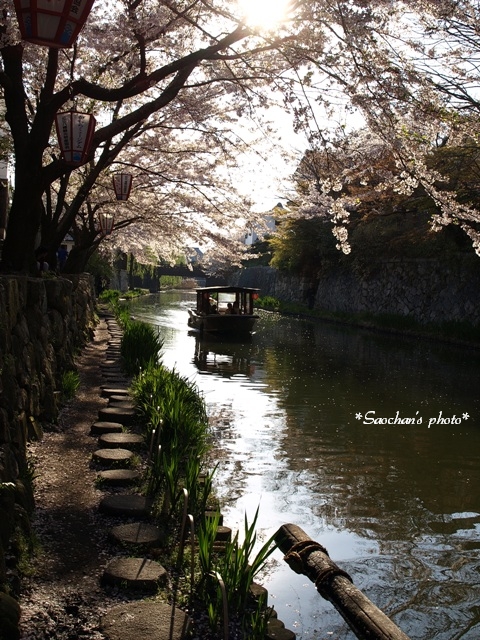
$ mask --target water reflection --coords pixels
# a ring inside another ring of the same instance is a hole
[[[173,293],[138,302],[136,312],[161,325],[165,344],[165,364],[194,379],[204,394],[213,420],[216,442],[222,455],[216,484],[228,525],[242,529],[244,513],[252,515],[260,503],[259,533],[266,536],[291,521],[327,547],[333,559],[352,575],[356,584],[412,638],[443,640],[457,638],[470,640],[480,637],[480,383],[480,353],[471,350],[262,313],[251,341],[236,343],[201,338],[188,334],[186,309],[190,301],[188,295]],[[322,600],[308,580],[287,568],[278,554],[273,568],[263,581],[282,620],[302,638],[353,638],[332,606]],[[366,413],[379,421],[365,424]]]
[[[252,343],[252,336],[244,336],[240,339],[232,338],[226,343],[225,338],[217,336],[213,334],[204,335],[197,332],[189,332],[189,334],[195,338],[195,353],[193,361],[199,372],[226,377],[231,377],[237,375],[251,376],[255,371],[255,366],[252,362],[250,350]]]

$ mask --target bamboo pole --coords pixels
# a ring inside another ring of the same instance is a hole
[[[275,535],[275,540],[279,548],[286,554],[284,559],[295,572],[308,576],[315,585],[319,593],[327,600],[331,602],[360,640],[409,640],[408,636],[404,633],[354,585],[349,575],[335,564],[330,558],[326,549],[320,544],[310,539],[306,533],[298,526],[291,524],[283,524]]]

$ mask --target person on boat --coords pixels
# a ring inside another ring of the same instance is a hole
[[[240,312],[238,300],[235,300],[232,307],[232,313],[235,314],[240,314]]]
[[[232,314],[234,313],[232,303],[228,302],[226,311],[224,312],[227,314]]]
[[[210,302],[209,295],[206,291],[202,296],[201,307],[201,313],[206,314],[210,313]]]

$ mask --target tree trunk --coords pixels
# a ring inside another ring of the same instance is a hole
[[[86,248],[75,246],[71,249],[64,267],[62,271],[67,274],[82,273],[84,272],[89,258],[92,252],[92,247]]]
[[[132,253],[130,254],[129,265],[129,274],[128,278],[129,284],[129,288],[132,289],[134,288],[134,280],[133,276],[134,268],[134,257]]]
[[[31,171],[22,171],[20,175],[16,175],[14,196],[9,215],[7,231],[2,254],[2,266],[5,271],[12,272],[36,273],[35,247],[39,240],[38,234],[42,212],[42,190]]]

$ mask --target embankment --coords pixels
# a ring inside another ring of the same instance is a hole
[[[30,516],[34,506],[32,472],[27,460],[26,449],[27,441],[42,436],[42,424],[55,422],[58,414],[58,396],[63,372],[74,369],[74,355],[91,336],[95,325],[95,300],[93,282],[88,274],[61,278],[34,278],[23,276],[0,276],[0,614],[0,636],[14,638],[17,614],[16,602],[9,594],[16,595],[16,561],[23,541],[28,540]]]
[[[326,266],[322,273],[315,279],[296,276],[268,267],[254,267],[237,272],[233,277],[232,284],[260,287],[262,296],[272,296],[284,302],[306,305],[320,314],[357,317],[366,316],[406,318],[422,325],[462,322],[475,327],[480,326],[480,258],[459,258],[445,262],[439,260],[419,259],[355,261],[350,268],[335,266]]]

